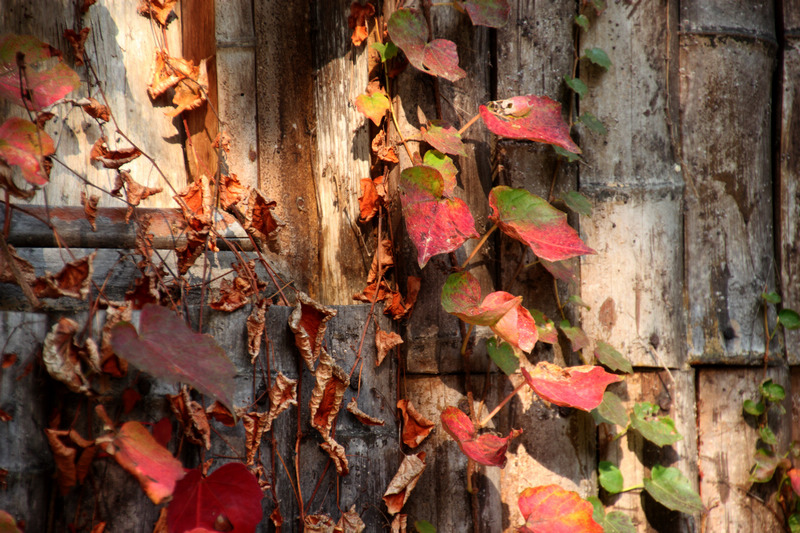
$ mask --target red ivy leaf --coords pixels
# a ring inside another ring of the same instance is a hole
[[[443,196],[448,197],[452,196],[454,190],[457,184],[456,178],[458,171],[452,159],[443,153],[437,150],[428,150],[423,159],[423,165],[434,168],[442,175],[444,187],[443,192]]]
[[[510,7],[507,0],[465,0],[464,6],[473,24],[497,28],[503,27],[507,22],[510,11]]]
[[[412,9],[399,9],[393,13],[387,25],[390,38],[405,54],[411,64],[418,69],[432,75],[442,77],[453,82],[465,77],[466,73],[458,65],[458,57],[455,43],[440,38],[427,43],[428,35],[427,25],[423,16],[419,11]]]
[[[203,528],[210,531],[225,531],[235,533],[253,533],[264,515],[261,504],[263,494],[256,478],[243,463],[228,463],[213,472],[207,477],[203,478],[200,470],[194,469],[189,471],[183,479],[178,482],[171,502],[168,507],[167,526],[169,533],[177,533],[199,528]]]
[[[787,473],[791,483],[792,488],[796,495],[800,496],[800,470],[795,468],[791,468]]]
[[[479,111],[482,118],[491,132],[499,136],[514,139],[523,139],[555,145],[574,153],[581,153],[580,149],[571,139],[569,135],[569,126],[563,119],[561,115],[561,105],[548,97],[541,97],[533,95],[526,95],[493,102],[480,106]]]
[[[34,185],[45,185],[48,181],[48,177],[42,165],[42,157],[53,154],[55,150],[52,138],[42,130],[38,129],[35,124],[27,120],[15,117],[7,120],[0,127],[0,159],[4,160],[10,165],[18,165],[25,180]]]
[[[201,392],[219,400],[229,409],[233,409],[236,369],[224,351],[211,336],[193,332],[175,313],[164,307],[148,304],[141,311],[139,334],[131,323],[121,322],[112,328],[111,345],[117,354],[153,376],[175,382],[183,382],[189,384]]]
[[[466,156],[466,151],[460,135],[454,127],[445,121],[439,120],[432,120],[423,134],[423,140],[441,152],[446,154]]]
[[[444,197],[444,181],[442,175],[434,168],[422,166],[416,166],[404,170],[400,177],[400,197],[408,234],[417,249],[419,265],[422,269],[432,256],[443,253],[448,253],[457,249],[468,239],[479,237],[474,228],[474,220],[464,200]]]
[[[477,435],[473,424],[469,417],[460,410],[452,406],[446,408],[440,416],[444,428],[457,442],[465,455],[481,464],[503,468],[506,463],[506,451],[511,440],[522,433],[522,429],[511,431],[507,437],[500,437],[490,434]]]
[[[604,393],[607,386],[612,383],[622,381],[622,377],[605,371],[602,367],[588,365],[563,368],[548,362],[543,361],[538,363],[531,374],[523,367],[522,372],[529,386],[543,399],[556,405],[577,408],[588,412],[595,408],[602,402]]]
[[[525,489],[520,495],[518,503],[521,512],[526,521],[525,526],[520,529],[519,533],[603,533],[603,528],[592,519],[593,509],[591,504],[581,499],[577,493],[565,490],[556,485],[549,485]]]
[[[573,228],[568,225],[566,214],[553,207],[543,199],[523,189],[515,189],[505,186],[497,186],[490,192],[489,202],[493,212],[489,218],[506,234],[528,245],[537,256],[548,261],[558,261],[585,254],[592,254],[596,252],[585,245]]]

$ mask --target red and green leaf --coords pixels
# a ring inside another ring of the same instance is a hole
[[[586,411],[590,411],[602,403],[605,390],[608,385],[623,380],[620,376],[608,373],[599,366],[579,366],[563,368],[548,362],[542,361],[537,364],[532,373],[523,368],[522,372],[529,386],[543,399],[549,402],[560,406],[577,408]]]
[[[528,245],[536,255],[548,261],[558,261],[585,254],[594,254],[594,250],[585,245],[573,228],[568,225],[566,214],[556,209],[543,199],[523,189],[515,189],[505,186],[497,186],[490,192],[489,202],[493,212],[490,218],[506,234]]]
[[[568,320],[565,320],[560,323],[559,328],[566,335],[570,342],[573,352],[579,351],[589,345],[591,342],[586,333],[579,326],[572,326]]]
[[[466,156],[466,151],[460,134],[452,125],[442,120],[432,120],[423,134],[423,140],[441,152],[446,154]]]
[[[27,120],[15,117],[7,120],[0,127],[0,159],[4,160],[10,165],[18,166],[25,180],[34,185],[44,185],[49,180],[42,166],[42,157],[53,154],[55,150],[52,138],[42,130],[38,129],[35,124]]]
[[[378,127],[386,113],[390,108],[390,102],[386,94],[380,91],[376,91],[371,94],[364,93],[358,96],[355,101],[355,105],[358,110],[373,122]]]
[[[536,325],[538,334],[538,340],[545,343],[554,344],[558,342],[558,334],[554,322],[546,317],[542,312],[535,309],[530,309],[529,311]]]
[[[490,434],[477,435],[474,425],[467,415],[457,408],[453,407],[447,407],[440,416],[444,429],[458,442],[459,446],[465,455],[481,464],[503,468],[506,463],[506,451],[511,440],[522,433],[521,429],[511,431],[507,437],[501,437]]]
[[[525,95],[503,100],[491,102],[479,108],[480,115],[491,132],[499,136],[514,139],[522,139],[554,145],[574,153],[581,153],[580,149],[572,140],[569,135],[569,126],[561,116],[561,104],[545,96]]]
[[[419,266],[423,268],[430,258],[438,254],[451,252],[459,248],[467,239],[479,237],[474,227],[474,220],[464,200],[444,196],[444,180],[440,172],[433,168],[424,166],[416,166],[402,171],[400,178],[400,197],[407,230],[410,238],[417,248]]]
[[[473,24],[497,28],[503,27],[507,22],[510,11],[510,7],[507,0],[465,0],[464,7],[469,15]]]
[[[576,492],[567,491],[556,485],[548,485],[525,489],[520,495],[518,503],[521,513],[526,521],[525,526],[520,529],[520,533],[603,533],[603,528],[593,520],[593,505],[582,499]]]
[[[428,30],[426,22],[423,16],[419,11],[412,9],[399,9],[393,13],[388,23],[388,31],[391,39],[405,54],[411,64],[418,69],[429,74],[447,79],[453,82],[465,77],[466,73],[458,66],[458,56],[455,43],[444,39],[438,39],[428,42]]]
[[[443,153],[437,150],[428,150],[423,157],[423,165],[434,168],[439,171],[442,176],[444,185],[443,195],[447,197],[451,196],[457,184],[456,177],[458,171],[452,159]]]

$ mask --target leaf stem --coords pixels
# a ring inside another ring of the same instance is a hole
[[[463,135],[467,129],[473,125],[480,117],[480,113],[479,113],[474,116],[463,126],[459,129],[457,133],[460,135]]]
[[[500,404],[493,409],[487,416],[478,423],[478,428],[485,427],[488,423],[518,392],[520,390],[528,383],[524,379],[513,391],[502,400]]]
[[[626,488],[624,488],[619,492],[622,493],[636,490],[640,490],[644,489],[644,484],[638,484],[640,485],[636,485]]]
[[[495,225],[486,232],[473,250],[465,261],[461,266],[462,270],[466,268],[469,263],[488,239],[488,237],[499,227]]]
[[[465,336],[464,336],[460,352],[461,356],[463,357],[466,353],[468,342],[471,336],[472,332],[474,328],[474,324],[470,324],[470,325]]]
[[[409,158],[413,161],[413,155],[401,131],[394,109],[394,104],[390,89],[388,73],[386,69],[386,65],[384,65],[384,73],[386,90],[390,103],[389,111],[394,125],[398,135],[400,138]]]

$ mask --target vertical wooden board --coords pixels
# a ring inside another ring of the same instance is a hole
[[[595,206],[591,217],[583,217],[581,226],[587,242],[596,248],[597,254],[583,257],[581,269],[582,277],[581,297],[591,309],[581,308],[582,326],[593,339],[608,342],[629,359],[635,366],[681,368],[684,358],[682,273],[683,267],[681,214],[682,206],[681,190],[670,186],[665,188],[597,190],[592,199]],[[593,355],[590,347],[585,355],[589,361]]]
[[[520,493],[528,487],[556,484],[566,490],[576,491],[583,499],[596,493],[596,444],[595,423],[588,413],[576,409],[562,408],[546,403],[537,397],[530,387],[524,387],[500,415],[507,427],[524,429],[524,433],[512,442],[509,448],[508,463],[501,473],[501,494],[503,505],[503,531],[516,531],[524,522],[517,503]],[[515,374],[511,381],[515,387],[523,380],[521,375]],[[503,392],[508,393],[513,389],[510,385],[506,385]]]
[[[255,56],[255,42],[252,0],[238,0],[234,2],[215,2],[215,26],[217,55],[216,60],[218,84],[218,110],[221,121],[225,124],[221,127],[231,138],[231,151],[225,155],[229,173],[234,172],[245,186],[258,187],[258,161],[257,149],[258,145],[256,109],[257,95]]]
[[[680,2],[681,30],[694,33],[717,32],[720,28],[735,29],[738,34],[770,39],[774,40],[775,22],[774,4],[768,2],[760,3],[738,0],[691,0]]]
[[[71,49],[63,35],[64,29],[92,28],[86,44],[86,52],[102,84],[102,89],[120,129],[141,149],[154,158],[173,187],[179,190],[185,186],[186,178],[180,130],[177,123],[163,113],[172,108],[170,97],[164,96],[152,103],[145,89],[150,79],[154,52],[161,44],[161,32],[152,30],[150,21],[137,13],[135,4],[101,1],[92,6],[80,22],[75,19],[76,10],[72,2],[44,2],[40,5],[10,0],[4,4],[4,28],[16,33],[33,35],[63,51],[66,62],[81,76],[82,86],[68,95],[71,100],[91,95],[102,102],[103,98],[97,88],[87,89],[86,81],[89,77],[86,68],[74,65]],[[89,160],[90,148],[103,133],[94,120],[67,103],[54,107],[55,118],[48,122],[46,129],[56,144],[56,158],[68,167],[107,192],[113,188],[116,171],[93,167]],[[80,205],[80,192],[87,189],[79,179],[56,161],[52,170],[49,184],[34,196],[31,203],[44,204],[46,195],[49,205]],[[167,183],[146,158],[141,157],[125,166],[136,180],[146,186],[168,188]],[[166,44],[173,54],[180,55],[180,23],[171,22],[166,32]],[[174,205],[169,191],[144,200],[141,205],[159,207]],[[115,133],[112,124],[104,127],[110,147],[127,147],[128,143]],[[1,115],[27,116],[22,108],[4,102],[0,105]],[[121,202],[107,194],[101,194],[100,207],[121,206]]]
[[[684,163],[698,196],[688,196],[685,217],[685,255],[688,316],[687,331],[690,361],[754,363],[763,356],[765,346],[760,296],[764,287],[774,286],[771,159],[770,149],[772,78],[774,63],[774,45],[770,42],[715,35],[684,34],[681,38],[681,126]]]
[[[698,491],[698,460],[695,397],[695,370],[673,370],[669,372],[665,371],[642,372],[627,376],[624,382],[612,385],[609,389],[619,396],[629,415],[636,403],[647,402],[657,405],[660,409],[660,414],[671,417],[683,439],[668,447],[659,447],[647,441],[637,432],[631,429],[622,438],[614,439],[624,429],[604,423],[598,427],[598,460],[611,462],[619,468],[622,473],[625,487],[641,485],[644,477],[650,475],[650,469],[657,464],[667,467],[676,467],[688,478],[694,490]],[[613,496],[601,491],[608,511],[619,511],[631,517],[637,531],[644,532],[664,531],[677,532],[692,532],[700,530],[700,517],[670,511],[656,502],[643,489]]]
[[[2,340],[1,359],[7,354],[16,354],[17,361],[7,368],[0,369],[0,408],[13,418],[8,421],[0,422],[0,469],[7,471],[4,490],[0,490],[0,508],[8,512],[18,521],[24,521],[28,531],[46,531],[49,498],[54,484],[52,478],[54,467],[49,446],[42,430],[48,425],[45,398],[48,388],[38,362],[41,347],[47,332],[47,317],[42,314],[1,311],[0,316],[0,336]]]
[[[700,482],[700,493],[708,513],[703,524],[706,531],[781,531],[783,526],[778,518],[780,513],[774,499],[774,486],[754,484],[748,480],[758,439],[757,426],[750,416],[745,418],[741,406],[744,399],[759,400],[758,386],[766,376],[789,390],[789,375],[786,368],[771,368],[766,373],[761,369],[726,368],[722,369],[703,368],[698,370],[697,385],[698,446],[699,470],[702,474]],[[790,402],[788,394],[783,404],[787,411],[786,415],[770,417],[770,426],[778,438],[777,453],[787,451],[791,435]]]
[[[320,236],[315,183],[312,172],[312,159],[315,125],[313,100],[314,90],[310,26],[310,7],[307,3],[293,2],[282,4],[271,2],[254,2],[254,18],[256,41],[256,67],[259,188],[269,197],[278,202],[275,212],[286,224],[278,234],[279,249],[273,258],[281,270],[295,280],[297,287],[315,297],[321,289],[318,250]]]

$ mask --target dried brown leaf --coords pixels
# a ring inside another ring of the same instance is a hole
[[[90,153],[90,161],[100,163],[103,167],[111,169],[118,169],[123,165],[132,161],[141,155],[141,151],[134,147],[115,150],[110,150],[105,137],[100,137],[93,146]]]
[[[38,298],[57,298],[64,296],[84,300],[88,297],[93,271],[93,262],[96,256],[96,251],[86,256],[66,264],[57,275],[53,275],[47,272],[44,276],[36,279],[33,289]]]
[[[325,441],[320,445],[333,460],[339,475],[346,475],[349,471],[349,465],[344,448],[331,437],[331,429],[341,407],[344,393],[349,383],[348,375],[337,365],[323,348],[320,355],[320,360],[315,373],[316,383],[311,395],[310,406],[311,425],[319,431]]]
[[[177,84],[182,79],[186,77],[195,77],[198,73],[196,68],[192,62],[179,58],[173,58],[169,56],[163,51],[159,49],[155,52],[151,70],[150,82],[148,84],[147,91],[151,99],[155,99]]]
[[[248,352],[251,358],[251,364],[254,364],[259,354],[264,331],[264,327],[266,322],[266,311],[270,304],[269,300],[265,298],[254,304],[246,322],[246,326],[248,338]]]
[[[390,514],[397,514],[403,507],[420,478],[426,466],[425,461],[425,452],[421,452],[415,455],[406,455],[394,477],[391,481],[383,497]]]
[[[31,287],[36,281],[35,270],[32,264],[18,255],[14,247],[9,244],[5,249],[8,253],[0,253],[0,282],[5,283],[14,283],[19,284],[24,283]],[[14,271],[15,269],[21,279],[17,279],[15,275]],[[10,266],[13,261],[14,267]]]
[[[45,433],[53,455],[56,467],[58,484],[62,495],[67,494],[71,488],[77,484],[77,474],[75,462],[77,451],[75,448],[69,447],[62,442],[60,437],[66,436],[69,431],[46,428]]]
[[[82,484],[89,471],[92,462],[97,453],[99,446],[93,445],[83,449],[78,459],[75,464],[77,482]]]
[[[141,15],[148,18],[152,18],[157,21],[160,25],[166,27],[174,6],[177,4],[177,0],[140,0],[140,4],[137,8],[137,12]]]
[[[332,518],[323,514],[317,514],[315,515],[307,515],[305,518],[304,529],[304,533],[334,533],[335,524]]]
[[[273,383],[269,393],[270,403],[270,409],[268,413],[265,431],[269,431],[278,415],[287,409],[292,405],[297,405],[297,380],[291,379],[279,372],[274,383]]]
[[[355,509],[355,504],[353,504],[348,512],[343,513],[334,529],[334,533],[360,533],[365,530],[366,526],[360,516]]]
[[[176,117],[183,112],[196,109],[203,105],[207,100],[208,88],[208,79],[207,64],[205,58],[199,62],[197,77],[186,77],[179,80],[175,87],[175,94],[173,98],[173,103],[177,108],[164,114],[170,117]]]
[[[359,218],[360,222],[366,222],[372,219],[377,214],[379,207],[379,197],[376,186],[373,180],[369,178],[361,178],[361,183],[362,195],[358,197],[360,213]]]
[[[408,446],[413,448],[419,445],[430,433],[434,427],[434,423],[426,418],[418,412],[410,401],[405,399],[402,399],[397,402],[397,406],[402,412],[404,422],[402,438],[403,442]]]
[[[289,327],[294,332],[296,345],[300,351],[302,358],[313,373],[316,361],[320,356],[324,336],[327,326],[327,322],[338,313],[335,309],[326,307],[318,303],[302,292],[298,292],[295,307],[289,319]]]
[[[213,309],[218,311],[231,312],[240,308],[248,303],[248,298],[245,291],[249,288],[249,284],[241,278],[237,277],[232,281],[224,278],[220,283],[219,293],[209,302],[209,306]]]
[[[392,522],[391,527],[391,533],[407,533],[407,514],[397,514]]]
[[[70,29],[66,29],[63,34],[72,48],[76,65],[83,65],[85,61],[85,43],[90,32],[90,28],[86,27],[77,32]]]
[[[226,130],[221,130],[223,131],[218,132],[212,144],[214,148],[222,149],[226,153],[230,153],[231,149],[231,144],[232,140]]]
[[[167,395],[171,409],[183,426],[184,434],[190,442],[201,445],[204,445],[206,449],[210,449],[210,428],[205,411],[198,402],[191,400],[187,388],[183,387],[178,395]]]
[[[157,187],[152,188],[142,185],[133,179],[129,172],[123,170],[117,175],[116,183],[120,183],[124,184],[126,195],[126,199],[129,205],[126,214],[126,223],[129,222],[133,212],[133,207],[137,206],[145,199],[155,194],[162,192],[163,188]]]
[[[86,191],[81,191],[81,204],[84,208],[85,215],[91,226],[93,231],[97,230],[96,224],[97,210],[97,206],[101,196],[93,194],[87,197]]]
[[[352,2],[350,10],[350,14],[348,18],[348,27],[354,31],[351,37],[352,44],[357,47],[361,45],[368,37],[367,23],[366,18],[374,16],[375,12],[374,6],[370,3],[363,5],[358,2]]]
[[[73,320],[62,317],[52,328],[46,337],[42,351],[43,361],[48,372],[54,379],[61,381],[73,392],[90,394],[90,385],[85,373],[90,370],[100,373],[100,366],[99,353],[93,339],[87,339],[84,345],[78,345],[75,335],[79,329],[78,323]],[[85,370],[83,369],[84,363],[89,367]]]
[[[223,209],[227,210],[232,206],[238,204],[249,197],[251,189],[241,184],[236,174],[231,173],[230,175],[221,174],[220,181],[219,194],[220,204]]]
[[[376,366],[380,365],[390,350],[403,343],[402,338],[397,333],[385,331],[376,326],[375,337],[375,342],[377,350]]]
[[[242,420],[245,430],[246,465],[253,465],[265,431],[268,415],[268,413],[249,412],[242,416]]]
[[[371,283],[377,280],[378,276],[378,262],[380,259],[380,276],[384,276],[388,269],[394,266],[394,260],[392,246],[392,242],[388,239],[383,238],[379,249],[380,253],[379,254],[377,249],[373,259],[370,271],[367,278],[367,282]]]
[[[200,178],[191,183],[180,193],[173,197],[180,206],[185,219],[192,229],[199,231],[206,229],[211,225],[213,208],[214,197],[211,190],[209,180],[207,176],[201,174]]]
[[[83,110],[92,117],[106,122],[110,121],[110,111],[108,107],[102,104],[93,98],[89,97],[88,99],[89,103],[82,106]]]
[[[207,415],[226,426],[231,427],[235,426],[237,418],[242,418],[245,414],[244,408],[238,407],[234,407],[235,415],[226,407],[217,400],[215,400],[213,404],[206,408]]]
[[[161,297],[158,287],[158,278],[155,272],[150,271],[146,273],[141,277],[134,279],[134,288],[126,292],[125,296],[125,300],[131,303],[133,310],[141,310],[145,304],[152,304],[159,305]]]
[[[283,518],[280,512],[279,504],[278,506],[277,504],[270,515],[270,519],[273,523],[276,528],[280,529],[283,524]]]
[[[209,230],[197,231],[190,228],[185,232],[186,242],[176,248],[178,267],[180,275],[185,275],[200,255],[206,250],[209,239]]]
[[[390,163],[399,163],[399,159],[396,154],[394,147],[387,145],[386,136],[383,130],[380,130],[372,140],[371,147],[374,154],[382,161]]]
[[[285,224],[272,213],[277,204],[275,201],[268,200],[261,192],[255,189],[251,189],[250,194],[246,201],[241,202],[239,206],[243,211],[243,220],[242,225],[246,231],[252,229],[261,233],[265,239],[270,240],[275,238],[274,232]]]
[[[368,415],[359,409],[355,398],[352,398],[346,407],[347,411],[354,415],[358,421],[359,420],[362,423],[369,426],[381,426],[385,425],[385,421],[381,419]]]
[[[103,372],[117,378],[123,377],[127,374],[128,364],[126,360],[120,358],[115,354],[110,342],[111,336],[111,330],[113,326],[122,321],[129,322],[132,320],[132,302],[126,302],[121,304],[109,303],[106,313],[106,317],[104,325],[101,332],[100,351],[100,366]]]

